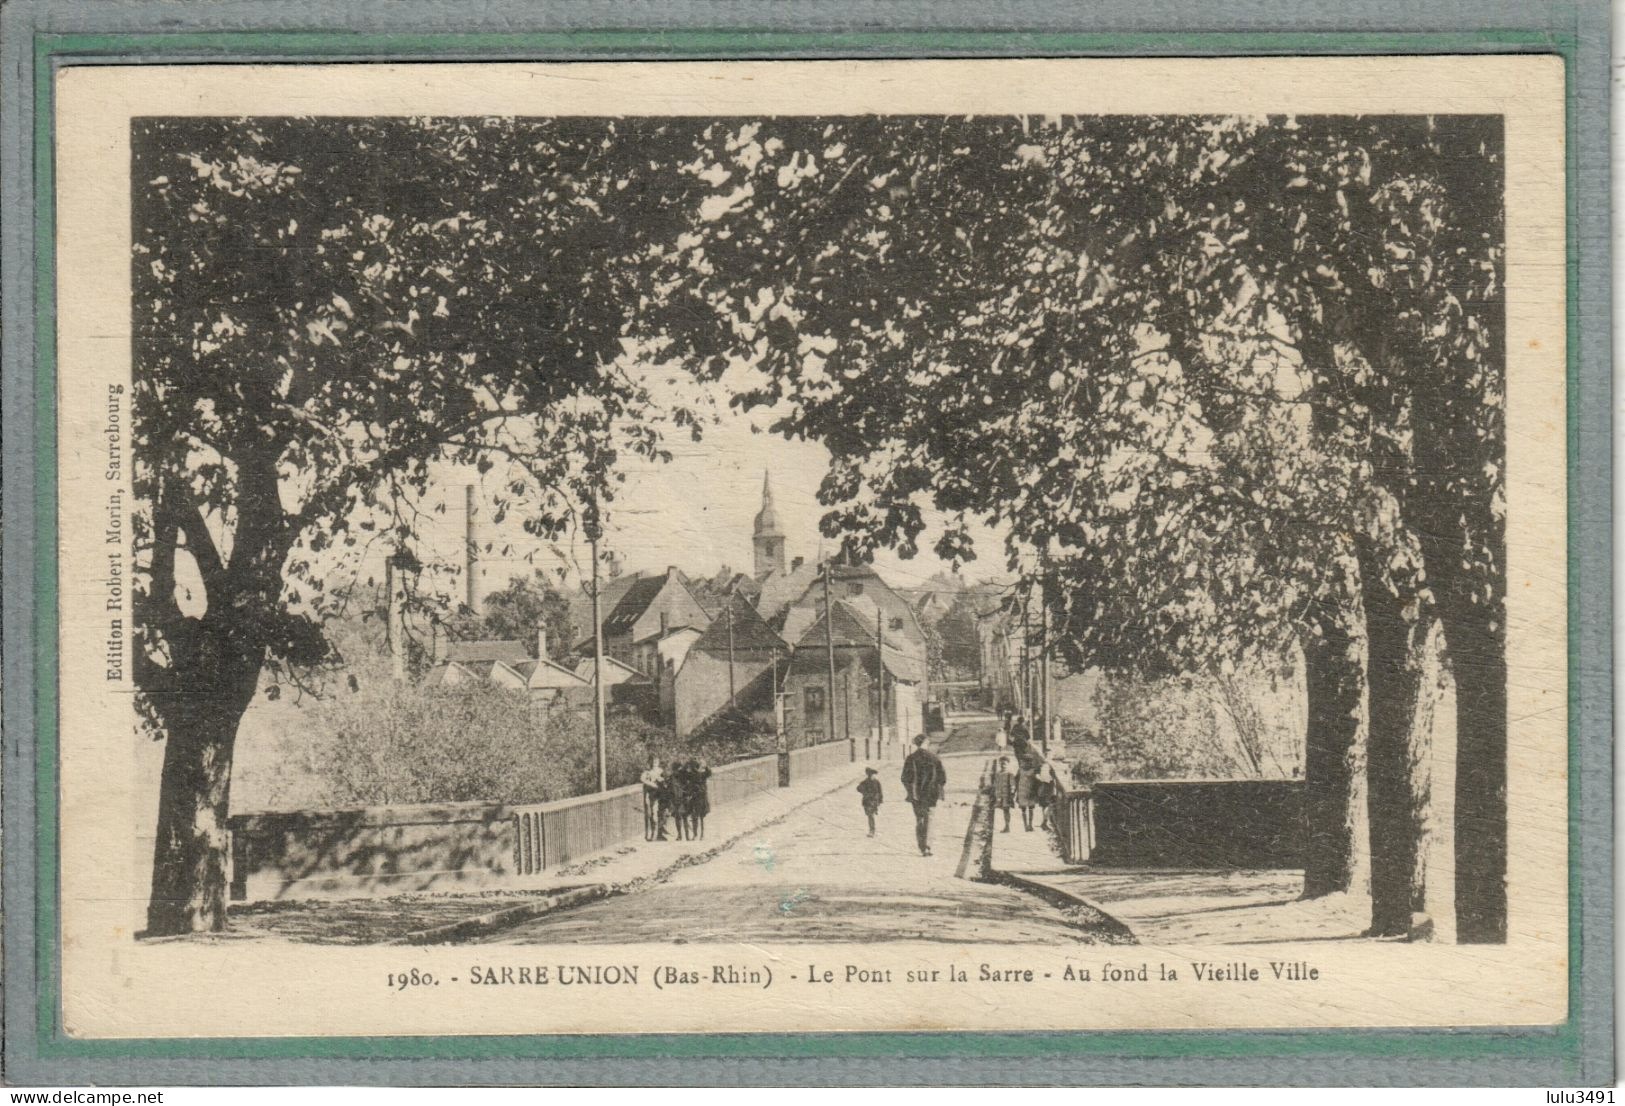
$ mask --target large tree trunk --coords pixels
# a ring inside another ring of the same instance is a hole
[[[146,656],[138,667],[138,686],[165,739],[147,935],[156,937],[225,929],[227,917],[227,824],[233,751],[240,722],[256,691],[267,653],[266,642],[279,636],[286,656],[295,624],[280,611],[281,571],[293,533],[278,501],[274,451],[239,458],[234,542],[229,563],[222,562],[200,511],[184,489],[161,484],[154,508],[156,544],[151,593],[143,609],[148,640],[162,640],[168,663],[161,666]],[[194,561],[205,586],[206,608],[202,617],[183,616],[174,602],[174,553],[178,535]]]
[[[227,908],[228,802],[236,731],[257,683],[259,663],[237,662],[234,678],[202,695],[175,698],[157,710],[166,731],[147,936],[160,936],[225,929]]]
[[[161,779],[151,895],[148,912],[147,937],[224,930],[227,916],[227,820],[232,761],[237,728],[256,688],[260,666],[257,658],[240,657],[225,665],[221,676],[204,694],[163,696],[154,700],[155,711],[164,726],[166,745]]]
[[[1441,609],[1441,622],[1456,688],[1457,716],[1457,757],[1455,807],[1456,859],[1455,894],[1457,940],[1466,943],[1504,943],[1507,938],[1507,672],[1504,625],[1482,605],[1465,603],[1455,610],[1448,604]]]
[[[168,728],[159,800],[159,810],[146,935],[162,936],[201,931],[220,931],[226,927],[226,894],[227,806],[232,748],[197,720],[175,721]]]
[[[1308,898],[1359,889],[1367,876],[1365,793],[1364,673],[1357,625],[1347,604],[1334,602],[1321,607],[1316,620],[1321,633],[1306,635],[1303,645],[1308,710],[1305,761],[1307,833],[1303,895]]]
[[[1424,913],[1426,905],[1425,830],[1430,791],[1430,735],[1418,728],[1418,710],[1423,693],[1428,625],[1416,587],[1396,591],[1377,543],[1361,539],[1359,546],[1369,659],[1367,676],[1369,701],[1368,771],[1372,910],[1371,935],[1396,936],[1410,932],[1413,914]]]
[[[1467,476],[1457,474],[1502,462],[1501,434],[1481,437],[1473,429],[1436,425],[1438,414],[1418,403],[1418,467],[1431,478],[1404,502],[1408,524],[1421,545],[1427,581],[1434,596],[1456,690],[1455,896],[1457,940],[1464,943],[1503,943],[1507,936],[1507,753],[1506,558],[1505,523],[1490,493],[1466,495]]]

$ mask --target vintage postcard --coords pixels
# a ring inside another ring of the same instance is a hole
[[[1570,1006],[1564,67],[1561,56],[78,66],[54,78],[60,609],[60,1004],[72,1038],[1553,1026]]]

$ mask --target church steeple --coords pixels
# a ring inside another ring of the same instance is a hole
[[[764,472],[762,507],[755,518],[753,540],[755,556],[754,575],[759,580],[776,571],[783,573],[785,566],[785,539],[774,508],[770,474]]]

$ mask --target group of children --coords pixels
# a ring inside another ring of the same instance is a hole
[[[710,809],[708,782],[713,770],[700,759],[675,760],[667,767],[656,757],[642,776],[646,841],[668,840],[667,822],[675,822],[677,840],[698,840],[704,837],[705,821]]]
[[[1047,827],[1053,786],[1042,759],[1018,749],[1013,767],[1011,756],[1001,755],[995,762],[992,775],[993,803],[995,809],[1003,812],[1003,833],[1011,829],[1011,808],[1020,808],[1024,831],[1034,830],[1034,807],[1041,807],[1043,812],[1040,828]]]
[[[993,806],[1003,812],[1003,833],[1011,829],[1011,808],[1020,808],[1024,830],[1034,830],[1034,807],[1043,809],[1039,828],[1048,827],[1054,782],[1043,755],[1032,743],[1029,729],[1024,719],[1010,711],[1003,713],[1000,732],[996,736],[997,754],[992,773]]]

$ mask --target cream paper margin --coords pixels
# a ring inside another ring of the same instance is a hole
[[[1079,1029],[1544,1024],[1563,1020],[1567,1007],[1567,820],[1564,83],[1560,57],[1477,57],[986,60],[70,67],[56,75],[60,588],[62,1009],[67,1032],[82,1037],[999,1029]],[[104,526],[108,493],[128,482],[105,480],[107,385],[129,381],[131,354],[129,120],[136,115],[410,115],[978,113],[1231,113],[1494,113],[1506,116],[1508,281],[1509,943],[1503,947],[1365,943],[1187,949],[922,945],[605,947],[331,947],[260,941],[136,943],[141,907],[129,880],[151,860],[133,841],[157,795],[135,785],[140,749],[128,687],[105,682]],[[1063,966],[1167,961],[1186,970],[1191,959],[1264,961],[1310,959],[1323,982],[1146,986],[1044,982],[1025,985],[807,987],[685,989],[444,986],[401,993],[386,989],[385,973],[415,967],[466,979],[470,965],[617,964],[658,965],[771,964],[778,978],[807,964],[906,968],[1017,962],[1060,974]]]

